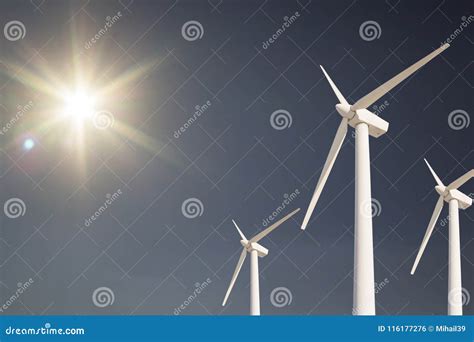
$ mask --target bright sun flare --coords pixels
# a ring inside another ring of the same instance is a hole
[[[65,101],[64,114],[77,122],[82,122],[87,119],[92,117],[94,113],[95,100],[93,96],[87,92],[83,90],[77,90],[76,92],[70,93],[65,96]]]

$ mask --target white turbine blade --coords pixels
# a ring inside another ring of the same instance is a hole
[[[443,196],[440,196],[437,202],[430,221],[423,239],[419,250],[413,266],[411,272],[412,276],[415,273],[416,269],[426,247],[435,226],[435,224],[441,212],[443,205],[444,200]]]
[[[246,257],[247,252],[245,248],[244,247],[241,253],[233,275],[229,286],[222,304],[222,306],[226,306],[225,305],[234,285],[242,266]]]
[[[250,239],[250,242],[257,242],[274,230],[279,226],[290,218],[300,210],[300,208],[298,208],[281,219],[263,231],[256,235]]]
[[[433,176],[436,181],[436,183],[440,186],[444,186],[444,185],[440,179],[430,165],[426,159],[424,159],[424,160]]]
[[[330,85],[337,97],[340,103],[344,104],[348,104],[348,103],[342,94],[332,80],[323,67],[323,66],[320,65],[321,68]]]
[[[463,185],[465,183],[472,178],[474,178],[474,169],[471,169],[471,170],[451,183],[449,184],[447,188],[450,190],[452,189],[456,189]]]
[[[343,118],[339,126],[322,171],[317,184],[312,198],[303,221],[301,229],[305,229],[314,210],[318,200],[322,191],[336,159],[342,145],[347,132],[347,118]]]
[[[242,240],[248,241],[247,240],[247,239],[240,229],[239,228],[235,221],[233,219],[232,221],[238,231],[240,236],[241,236]]]
[[[351,106],[351,110],[353,111],[366,108],[375,102],[384,95],[408,77],[430,61],[450,46],[449,44],[445,44],[428,55],[412,65],[397,75],[374,90],[362,98],[358,100],[355,104]]]

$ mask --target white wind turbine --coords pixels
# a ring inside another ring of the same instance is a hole
[[[372,215],[367,213],[367,207],[371,207],[371,195],[369,141],[369,135],[377,138],[387,132],[389,124],[374,113],[370,112],[366,108],[375,102],[392,89],[439,54],[449,47],[449,44],[445,44],[360,99],[352,105],[348,103],[322,66],[321,67],[323,72],[340,103],[336,105],[336,109],[342,117],[341,121],[308,208],[301,228],[305,229],[313,212],[346,135],[348,125],[355,127],[355,197],[354,274],[353,315],[375,315],[374,271],[373,256]]]
[[[425,161],[433,176],[437,184],[434,189],[440,196],[437,202],[413,266],[411,272],[412,276],[414,274],[432,233],[445,201],[449,203],[449,252],[448,271],[449,275],[448,280],[448,315],[462,315],[462,300],[461,265],[459,215],[459,208],[466,209],[472,205],[472,199],[456,189],[461,186],[469,180],[474,177],[474,169],[469,171],[451,183],[446,187],[431,167],[426,158]]]
[[[226,303],[246,257],[247,253],[250,253],[251,260],[250,265],[250,315],[260,315],[259,277],[258,264],[258,257],[263,257],[268,254],[268,250],[259,244],[258,243],[260,240],[298,212],[301,208],[298,208],[255,236],[248,240],[239,228],[235,221],[233,219],[232,221],[237,229],[242,239],[240,242],[244,248],[241,253],[229,286],[222,304],[223,307]]]

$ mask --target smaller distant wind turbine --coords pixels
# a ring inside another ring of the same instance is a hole
[[[469,180],[474,177],[474,168],[451,183],[446,187],[431,167],[426,158],[425,161],[433,176],[437,184],[435,187],[436,192],[440,195],[423,239],[418,253],[411,271],[412,276],[414,274],[432,233],[443,206],[444,201],[449,202],[449,256],[448,271],[449,275],[448,282],[448,315],[462,315],[462,302],[461,267],[459,215],[459,208],[466,209],[472,205],[472,199],[456,189],[461,186]]]
[[[226,303],[246,257],[247,253],[250,253],[251,260],[250,267],[250,285],[251,289],[250,298],[250,315],[260,315],[259,277],[258,264],[258,257],[263,257],[268,254],[268,250],[259,244],[258,243],[262,238],[266,236],[275,229],[290,218],[300,210],[300,208],[298,208],[255,236],[248,240],[239,228],[235,221],[232,220],[238,232],[242,239],[240,242],[242,244],[243,248],[226,294],[222,304],[223,307]]]

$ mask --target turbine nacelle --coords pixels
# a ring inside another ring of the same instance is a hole
[[[350,126],[355,128],[358,124],[363,123],[367,124],[369,129],[369,135],[373,137],[377,138],[384,134],[388,131],[389,123],[381,118],[375,114],[371,112],[366,109],[359,109],[355,111],[354,116],[350,119],[348,123]]]
[[[472,205],[472,200],[470,197],[456,189],[453,189],[446,192],[448,193],[444,196],[444,200],[449,203],[449,201],[454,200],[452,199],[457,200],[459,204],[459,208],[464,210]]]
[[[464,210],[472,205],[472,198],[467,195],[456,189],[448,189],[446,186],[442,185],[436,185],[435,188],[436,192],[442,197],[445,202],[449,203],[453,199],[457,200],[459,204],[459,208]]]
[[[267,253],[269,252],[268,249],[259,244],[255,242],[251,242],[245,247],[248,252],[256,251],[259,257],[264,257],[269,254]]]
[[[344,103],[340,103],[335,106],[337,111],[342,117],[347,119],[348,123],[351,127],[355,128],[358,124],[363,123],[367,124],[369,128],[369,134],[374,137],[377,138],[384,134],[388,131],[389,123],[381,118],[375,114],[364,108],[360,109],[353,110],[351,105]]]
[[[246,251],[250,253],[253,250],[257,251],[259,257],[263,257],[267,255],[268,255],[268,249],[259,244],[255,242],[251,242],[247,240],[240,240],[241,245],[243,246]]]

